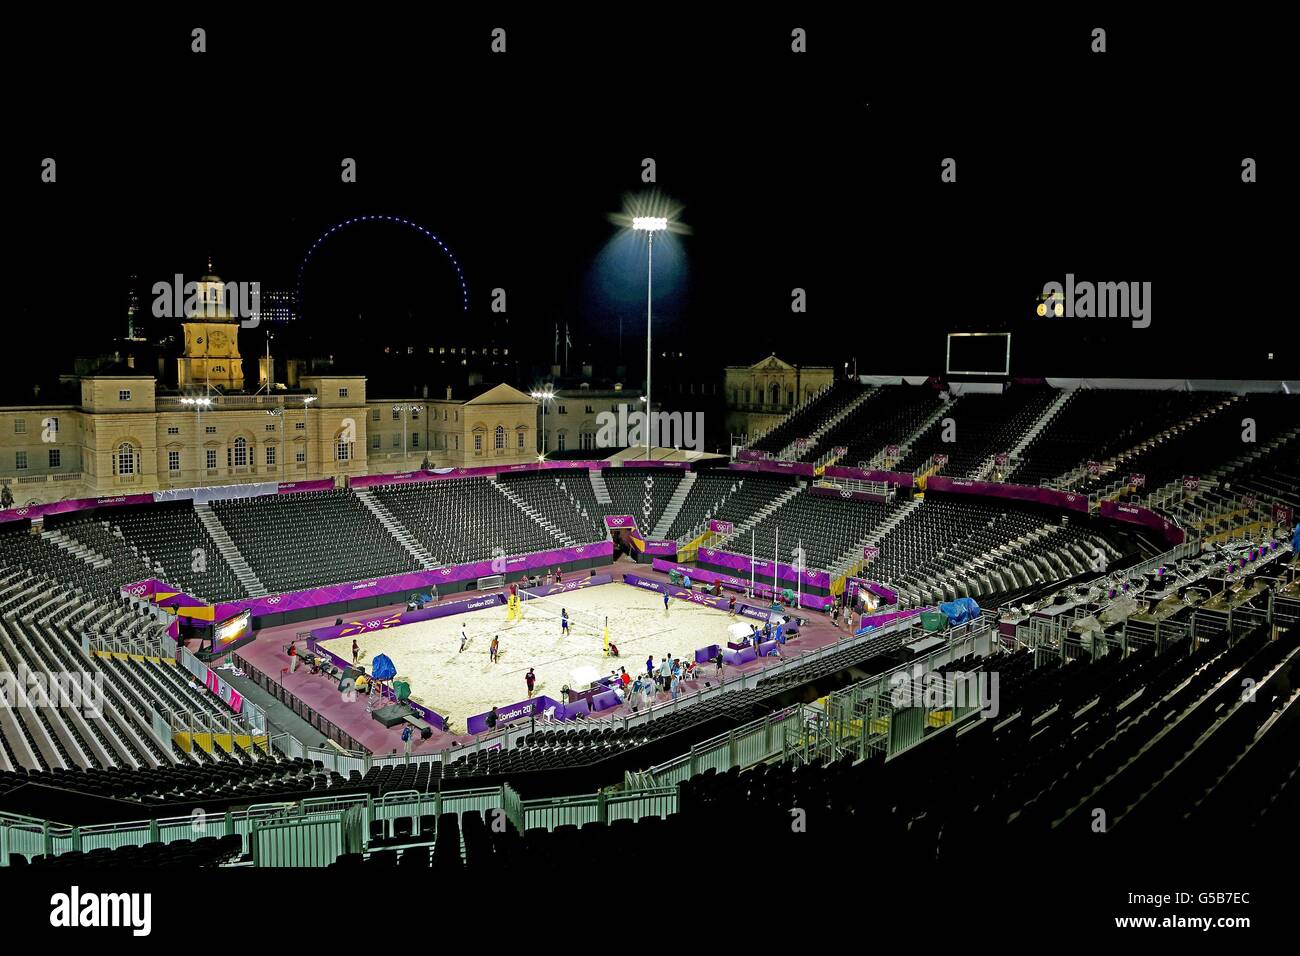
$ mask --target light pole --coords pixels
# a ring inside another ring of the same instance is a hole
[[[284,405],[278,407],[267,411],[268,415],[275,417],[278,423],[277,428],[277,437],[284,436],[284,431],[283,427]],[[284,466],[282,460],[278,465],[277,470],[283,471]],[[281,437],[281,446],[286,446],[286,441]],[[283,459],[285,457],[282,453],[279,458]]]
[[[656,232],[665,231],[668,227],[667,217],[641,216],[633,218],[633,231],[643,231],[647,233],[647,340],[646,395],[646,459],[651,460],[651,450],[653,415],[651,397],[652,329],[652,303],[653,237]]]
[[[181,398],[181,404],[196,407],[197,448],[200,458],[200,464],[196,472],[196,478],[202,476],[206,471],[205,450],[203,442],[202,409],[210,406],[214,403],[207,393],[209,386],[205,383],[205,394],[201,396],[186,396]]]
[[[392,406],[393,412],[400,412],[402,417],[403,439],[403,467],[405,467],[408,455],[407,448],[407,414],[416,411],[421,410],[424,406],[417,404],[410,404],[400,403]]]
[[[541,420],[542,424],[541,439],[541,452],[538,457],[539,462],[544,460],[548,451],[546,442],[545,425],[546,402],[554,398],[555,394],[552,386],[547,386],[540,390],[536,390],[530,393],[531,397],[538,401],[541,406]]]
[[[304,427],[304,440],[305,444],[304,457],[304,478],[310,478],[310,453],[309,420],[308,409],[311,403],[315,402],[317,397],[313,395],[303,397]]]

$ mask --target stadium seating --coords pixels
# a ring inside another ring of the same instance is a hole
[[[241,554],[270,593],[278,593],[416,570],[419,566],[414,556],[404,548],[349,489],[319,492],[230,499],[212,502],[211,507]]]
[[[703,532],[709,519],[729,521],[737,525],[770,505],[783,494],[796,487],[792,478],[754,473],[740,473],[724,470],[700,472],[693,486],[671,526],[667,538],[682,542]]]
[[[648,535],[655,528],[682,476],[682,472],[670,469],[651,469],[617,468],[605,470],[603,477],[611,498],[611,504],[606,506],[606,514],[629,514],[634,516],[642,533]]]
[[[822,424],[830,420],[861,395],[864,389],[861,384],[851,379],[841,379],[811,402],[804,404],[748,447],[775,455],[799,438],[808,437]]]
[[[194,596],[214,601],[233,600],[249,596],[197,515],[191,501],[163,502],[147,508],[116,510],[103,522],[131,546],[154,576]],[[200,560],[196,560],[195,549],[201,549]]]
[[[902,444],[922,422],[940,408],[942,403],[937,390],[929,386],[888,385],[882,387],[821,438],[816,446],[801,454],[798,460],[813,460],[832,447],[843,446],[847,452],[838,459],[839,464],[854,466],[868,461],[892,444]]]
[[[949,458],[939,472],[954,477],[970,477],[985,459],[1000,453],[1009,452],[1018,440],[1043,413],[1057,394],[1052,389],[1030,386],[1015,386],[1003,392],[962,394],[946,408],[943,415],[912,442],[909,451],[895,466],[896,471],[915,472],[933,455],[942,454]],[[949,433],[944,421],[952,418],[953,434]]]

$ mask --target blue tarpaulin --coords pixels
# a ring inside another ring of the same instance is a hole
[[[387,680],[393,678],[397,672],[395,666],[391,660],[387,655],[381,654],[373,658],[371,676],[377,680]]]
[[[979,606],[972,598],[961,598],[954,601],[939,604],[938,608],[948,619],[951,624],[960,624],[978,618],[982,612]]]

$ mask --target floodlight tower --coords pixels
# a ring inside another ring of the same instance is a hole
[[[646,232],[648,241],[647,248],[647,357],[646,380],[646,459],[650,461],[651,455],[653,412],[651,400],[652,330],[652,283],[653,261],[653,238],[655,233],[668,229],[668,217],[644,216],[633,217],[632,226],[633,230]]]

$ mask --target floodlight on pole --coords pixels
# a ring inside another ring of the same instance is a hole
[[[647,235],[647,298],[646,391],[646,416],[645,420],[646,442],[646,461],[652,460],[653,410],[651,402],[652,330],[652,299],[653,239],[655,232],[667,230],[667,217],[634,217],[633,222],[633,231],[644,231]]]
[[[547,449],[545,431],[545,424],[546,402],[551,400],[556,396],[552,386],[548,386],[540,390],[535,390],[530,393],[531,397],[539,402],[541,406],[541,420],[542,424],[541,441],[542,447],[541,452],[538,457],[539,462],[545,460]]]

